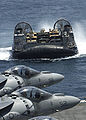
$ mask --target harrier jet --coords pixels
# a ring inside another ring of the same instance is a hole
[[[49,115],[49,114],[64,110],[71,108],[76,105],[80,102],[80,99],[76,97],[72,96],[64,95],[60,93],[52,94],[50,93],[35,87],[31,86],[29,87],[20,88],[19,90],[18,90],[14,92],[10,95],[8,96],[4,96],[0,98],[0,115],[1,119],[0,120],[8,120],[12,119],[14,120],[18,120],[22,119],[23,120],[27,120],[27,119],[41,115]]]
[[[16,90],[17,89],[18,89],[25,86],[35,86],[41,88],[49,86],[59,82],[63,80],[64,78],[64,76],[60,74],[48,72],[49,71],[41,71],[41,72],[31,68],[24,65],[17,65],[19,66],[15,66],[7,70],[0,74],[0,96],[2,96],[6,94],[8,94]]]

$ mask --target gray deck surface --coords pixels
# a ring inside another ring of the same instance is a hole
[[[70,109],[69,109],[59,112],[49,115],[52,116],[58,120],[86,120],[86,102],[83,102],[74,107]]]

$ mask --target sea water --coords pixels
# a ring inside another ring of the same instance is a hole
[[[80,97],[85,97],[86,95],[86,1],[84,0],[3,0],[1,1],[0,2],[0,72],[1,72],[15,65],[26,65],[35,69],[42,71],[42,70],[54,72],[62,74],[65,76],[64,80],[58,84],[56,84],[44,89],[52,93],[61,92],[68,95],[74,95]],[[60,18],[64,18],[68,20],[71,24],[73,28],[74,35],[76,43],[78,48],[79,54],[72,57],[63,58],[57,59],[52,59],[32,60],[16,60],[11,58],[12,45],[13,41],[14,28],[17,23],[20,22],[24,21],[29,23],[32,27],[34,31],[40,31],[41,28],[45,28],[47,32],[49,28],[53,28],[54,23]]]

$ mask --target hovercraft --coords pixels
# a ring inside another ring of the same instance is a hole
[[[63,19],[59,19],[61,20],[56,21],[52,30],[50,28],[48,32],[45,31],[45,29],[41,29],[41,31],[39,32],[34,32],[29,24],[25,22],[22,22],[18,23],[15,27],[14,34],[13,49],[12,47],[13,58],[20,59],[30,59],[47,58],[53,59],[56,58],[60,58],[65,57],[72,56],[78,53],[77,47],[75,42],[72,28],[70,24],[67,20]]]

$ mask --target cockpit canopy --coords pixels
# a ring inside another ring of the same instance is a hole
[[[29,78],[34,76],[40,73],[40,72],[36,70],[31,68],[24,65],[17,65],[19,66],[15,66],[5,71],[4,74],[6,73],[10,74],[8,73],[14,74],[20,76],[24,78]]]
[[[26,86],[28,87],[24,87],[19,89],[12,93],[12,95],[15,95],[24,97],[29,99],[34,102],[39,102],[43,100],[47,99],[52,96],[52,94],[47,92],[35,87],[31,86]]]

